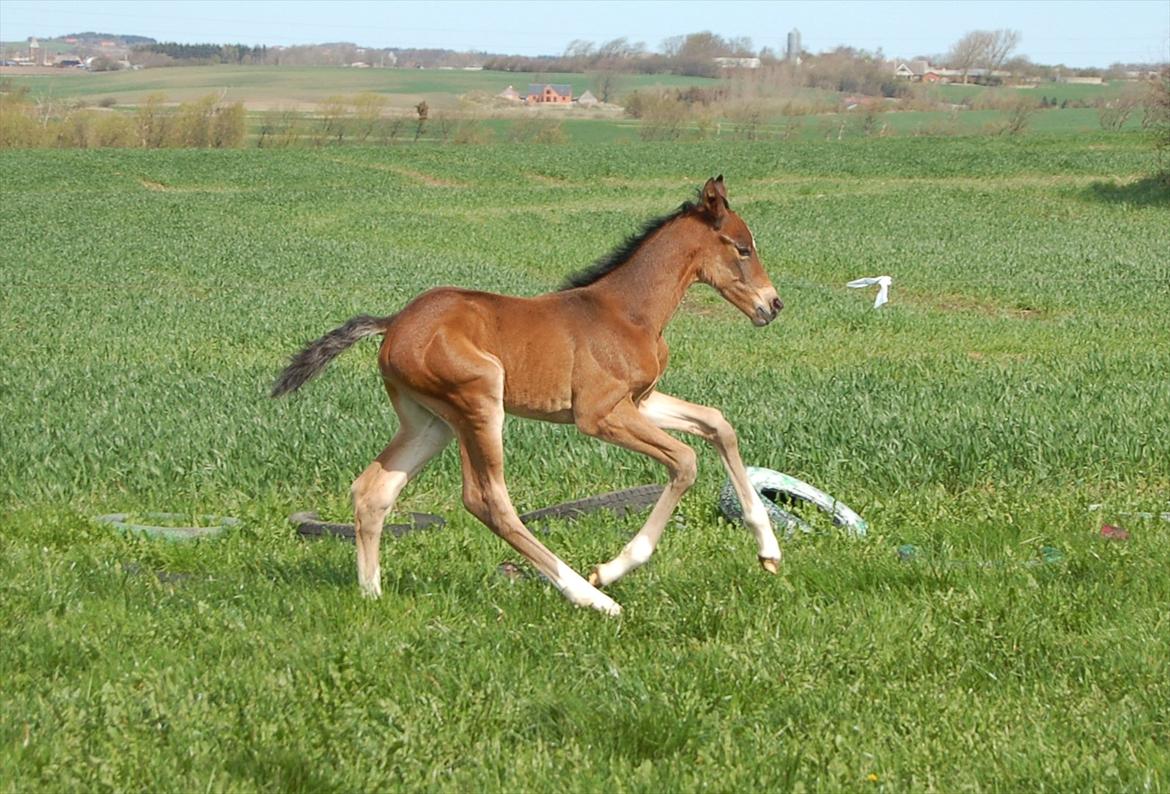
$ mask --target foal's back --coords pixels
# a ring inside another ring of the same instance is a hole
[[[571,423],[576,378],[582,377],[582,367],[594,373],[599,362],[612,368],[614,361],[598,362],[598,358],[613,358],[613,336],[620,331],[620,324],[588,290],[571,290],[528,297],[518,297],[443,286],[424,293],[409,303],[390,323],[378,358],[383,375],[392,385],[403,386],[418,395],[446,402],[471,383],[499,392],[508,413],[550,421]]]

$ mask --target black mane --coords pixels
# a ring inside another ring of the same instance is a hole
[[[687,201],[672,213],[646,221],[639,231],[631,235],[621,244],[609,253],[598,259],[591,265],[568,275],[560,288],[561,291],[590,285],[614,270],[628,260],[649,237],[667,224],[698,206],[697,202]]]

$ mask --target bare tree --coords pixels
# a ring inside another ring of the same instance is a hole
[[[681,35],[674,35],[663,40],[660,46],[660,50],[666,57],[671,58],[678,57],[683,47],[686,37]]]
[[[726,41],[716,34],[709,31],[704,31],[696,33],[687,34],[677,56],[683,60],[707,61],[719,56],[729,53],[731,49]]]
[[[626,37],[619,37],[601,44],[596,52],[600,60],[619,59],[623,59],[631,57],[639,52],[645,46],[640,44],[631,44]]]
[[[966,34],[956,42],[946,56],[946,61],[950,68],[962,71],[963,84],[967,84],[968,72],[977,65],[985,46],[985,31],[973,31]]]
[[[615,99],[619,87],[618,76],[614,71],[605,70],[591,74],[591,81],[598,100],[603,103],[610,103]]]
[[[1003,29],[993,31],[979,30],[969,32],[953,45],[946,58],[951,67],[962,71],[964,84],[968,82],[968,72],[977,67],[984,69],[986,78],[990,79],[993,72],[999,69],[1019,44],[1020,36],[1018,31]]]
[[[1017,96],[1008,108],[1008,117],[1000,130],[1002,134],[1012,136],[1020,135],[1025,132],[1037,108],[1034,97]]]
[[[754,55],[751,37],[744,36],[729,38],[726,43],[731,55],[738,57],[750,57]]]
[[[580,39],[574,39],[566,47],[564,54],[565,58],[590,58],[594,53],[594,45],[591,41]]]
[[[986,70],[986,76],[989,80],[995,71],[999,70],[1018,45],[1021,37],[1019,31],[1004,29],[985,32],[985,41],[983,51],[980,58],[980,63]]]
[[[1148,99],[1141,90],[1130,88],[1114,96],[1097,98],[1096,105],[1099,123],[1102,129],[1108,131],[1120,131],[1133,113],[1143,107],[1143,100]]]
[[[567,46],[564,53],[564,60],[568,61],[573,68],[579,70],[585,68],[596,56],[595,46],[593,42],[582,39],[574,39]]]

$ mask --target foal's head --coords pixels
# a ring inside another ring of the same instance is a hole
[[[706,181],[694,210],[706,226],[700,252],[698,280],[715,288],[725,299],[751,319],[756,326],[763,326],[772,321],[784,306],[760,262],[753,235],[744,222],[729,206],[722,175]]]

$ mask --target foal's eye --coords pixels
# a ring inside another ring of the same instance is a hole
[[[751,248],[747,246],[743,246],[738,244],[735,244],[736,249],[741,257],[745,257],[749,256],[751,252]]]

